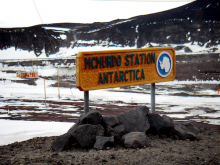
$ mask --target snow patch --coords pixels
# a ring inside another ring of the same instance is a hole
[[[0,145],[5,145],[18,141],[18,142],[30,139],[36,137],[55,136],[61,135],[67,132],[68,130],[74,123],[60,122],[50,122],[30,121],[24,121],[8,120],[4,120],[0,119],[0,131],[1,129],[0,136]]]

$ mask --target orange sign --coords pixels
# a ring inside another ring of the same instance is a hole
[[[37,78],[38,76],[38,72],[23,72],[20,71],[16,72],[16,77],[25,78]]]
[[[99,51],[79,52],[76,58],[76,85],[79,90],[84,91],[92,90],[125,86],[136,85],[168,81],[172,81],[175,76],[175,50],[171,47],[164,47],[162,48],[155,48],[133,49],[113,50],[103,51]]]

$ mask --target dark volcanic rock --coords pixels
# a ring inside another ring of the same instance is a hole
[[[161,136],[162,135],[169,135],[170,133],[171,127],[169,126],[168,125],[160,115],[156,114],[150,114],[149,113],[148,118],[150,124],[150,128],[147,132],[152,134]]]
[[[125,132],[146,132],[150,127],[147,117],[146,117],[149,111],[150,110],[146,107],[137,107],[136,109],[130,110],[118,115],[118,119],[121,125],[124,125],[125,129]]]
[[[72,144],[77,141],[75,139],[70,133],[66,133],[58,137],[57,138],[56,140],[52,142],[51,148],[55,151],[62,151],[67,149],[70,148],[71,144]]]
[[[125,132],[125,126],[123,125],[117,125],[119,126],[115,126],[113,129],[119,133],[121,132]]]
[[[82,115],[81,115],[79,119],[77,121],[68,131],[70,133],[74,131],[77,127],[77,126],[87,124],[95,125],[102,124],[102,120],[103,120],[102,116],[99,112],[95,110],[92,110],[87,113]]]
[[[195,126],[188,122],[184,123],[183,123],[187,128],[189,131],[196,135],[200,132],[199,128]]]
[[[190,132],[190,130],[186,127],[187,126],[183,124],[185,123],[175,123],[174,130],[176,134],[176,136],[177,134],[179,138],[183,140],[189,139],[192,140],[196,139],[200,139],[201,138],[192,132]],[[191,129],[192,131],[192,128]]]
[[[108,147],[114,146],[114,137],[113,136],[109,137],[100,136],[96,136],[96,141],[94,145],[95,150],[96,149],[101,149],[99,150],[106,149]]]
[[[76,143],[80,145],[81,147],[86,148],[94,147],[96,149],[104,149],[109,146],[113,146],[115,144],[124,144],[125,147],[130,148],[140,148],[146,146],[150,146],[149,141],[145,133],[150,134],[159,135],[160,137],[164,137],[163,135],[174,137],[178,139],[189,139],[191,140],[200,138],[196,135],[199,133],[199,129],[190,123],[174,123],[172,119],[165,115],[161,116],[157,114],[149,114],[149,110],[146,106],[142,106],[117,115],[108,115],[103,118],[101,114],[96,111],[90,111],[89,113],[81,115],[77,122],[72,126],[66,134],[60,136],[52,143],[51,148],[55,151],[61,151],[65,150],[69,148]],[[115,127],[111,127],[111,125]]]
[[[103,123],[107,126],[113,127],[119,124],[119,122],[117,116],[118,115],[107,115],[103,117]]]
[[[80,124],[79,118],[76,123],[66,132],[71,134],[73,131],[74,133],[74,131],[77,127],[77,126],[81,125]]]
[[[169,116],[165,115],[162,116],[163,119],[166,123],[168,127],[173,127],[174,126],[174,122],[173,121]]]
[[[145,106],[139,106],[135,109],[141,112],[143,112],[143,113],[146,117],[149,113],[149,108]]]
[[[81,125],[76,128],[72,134],[74,138],[75,137],[77,141],[80,145],[82,147],[89,147],[93,145],[94,145],[94,144],[96,140],[96,136],[104,136],[105,129],[104,131],[104,129],[101,125],[97,125],[85,124],[86,125]]]
[[[124,146],[127,148],[141,148],[145,146],[145,147],[150,146],[149,140],[144,132],[131,132],[127,134],[122,137],[122,141],[124,141]]]
[[[115,140],[115,143],[121,143],[121,140],[122,136],[126,134],[125,131],[121,131],[119,132],[113,129],[112,127],[108,126],[106,129],[107,134],[106,132],[107,136],[113,136]]]
[[[85,124],[97,125],[102,123],[102,116],[99,112],[95,110],[92,110],[88,112],[89,113],[83,114],[82,117],[81,115],[79,119],[80,121],[80,125]]]

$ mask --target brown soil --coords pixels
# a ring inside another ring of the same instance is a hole
[[[202,139],[198,141],[180,140],[176,140],[169,138],[160,139],[158,136],[148,135],[151,140],[151,147],[149,147],[138,149],[127,149],[120,146],[116,146],[108,148],[105,150],[83,149],[79,148],[72,148],[66,151],[60,152],[54,152],[51,148],[51,144],[56,137],[40,137],[21,142],[17,142],[4,146],[0,146],[0,164],[69,164],[113,164],[111,165],[120,164],[169,164],[167,165],[176,164],[220,164],[220,128],[216,126],[213,127],[206,124],[200,125],[197,126],[202,126],[201,131],[199,135]]]

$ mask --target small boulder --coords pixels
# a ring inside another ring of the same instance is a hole
[[[121,132],[125,132],[125,126],[123,125],[119,125],[117,126],[116,126],[113,128],[116,132],[121,133]]]
[[[81,115],[77,121],[68,131],[68,133],[70,133],[74,132],[75,129],[80,125],[88,124],[95,125],[102,124],[102,120],[103,120],[102,116],[99,112],[95,110],[92,110],[87,113],[82,115]]]
[[[190,132],[190,130],[182,123],[175,123],[174,128],[174,130],[176,134],[180,139],[184,140],[188,139],[192,140],[196,139],[200,139],[199,136],[198,136],[192,132]]]
[[[106,147],[110,147],[114,146],[114,137],[113,136],[109,137],[100,136],[96,136],[96,141],[94,145],[94,148],[97,149],[102,150],[108,148]]]
[[[87,113],[82,115],[79,120],[80,120],[80,125],[87,124],[96,125],[101,124],[103,119],[101,114],[97,111],[96,110],[92,110]]]
[[[79,119],[78,118],[77,122],[66,132],[72,134],[72,132],[74,132],[78,125],[79,127],[80,123]]]
[[[127,148],[142,148],[146,146],[146,147],[150,146],[150,142],[148,138],[144,132],[131,132],[127,134],[122,137],[122,141],[124,142],[124,146]]]
[[[165,122],[166,122],[168,127],[174,127],[174,123],[172,119],[168,116],[167,115],[163,115],[162,117]]]
[[[165,122],[163,118],[158,114],[150,114],[149,113],[148,118],[150,125],[150,129],[146,132],[154,135],[158,135],[160,136],[165,135],[169,135],[170,133],[171,128],[172,127],[168,126],[167,122]]]
[[[106,135],[109,136],[118,136],[118,132],[113,129],[112,127],[108,126],[106,129]]]
[[[81,125],[77,127],[74,131],[73,133],[72,131],[72,136],[76,138],[76,140],[81,147],[89,147],[93,146],[96,140],[96,136],[104,136],[104,132],[105,132],[104,128],[100,125],[96,125],[86,124],[85,125]]]
[[[58,151],[59,152],[70,148],[71,144],[75,143],[76,141],[74,137],[69,133],[66,133],[62,135],[56,138],[57,139],[53,141],[51,145],[51,147],[54,151]]]
[[[116,115],[107,115],[103,117],[103,121],[104,125],[108,126],[113,127],[119,124],[119,123],[118,119]]]
[[[121,143],[121,139],[124,134],[125,136],[125,132],[124,131],[118,132],[111,127],[109,125],[106,130],[107,137],[108,136],[113,136],[115,140],[115,143]]]
[[[185,123],[183,123],[187,128],[189,131],[196,135],[200,132],[200,129],[192,124],[193,123],[187,122]]]
[[[147,116],[149,113],[149,108],[145,106],[138,106],[136,109],[136,110],[141,111],[143,112],[144,116]]]
[[[130,132],[146,132],[150,127],[147,117],[148,113],[149,113],[149,109],[146,107],[137,107],[136,109],[130,110],[118,115],[117,117],[119,121],[119,123],[125,127],[125,132],[129,133]]]

